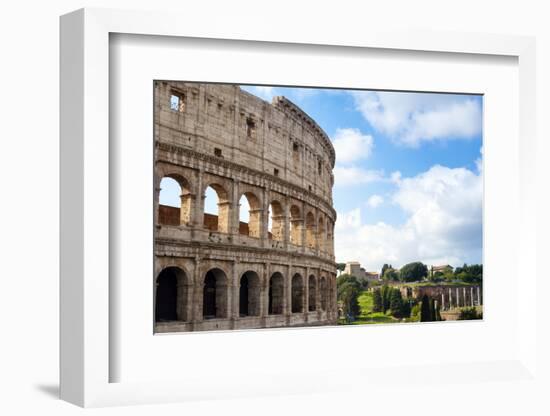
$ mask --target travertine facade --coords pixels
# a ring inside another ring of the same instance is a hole
[[[155,81],[155,286],[155,332],[166,332],[335,324],[337,319],[336,296],[336,271],[333,249],[333,235],[336,213],[332,206],[332,191],[335,154],[329,138],[309,116],[284,97],[276,97],[271,104],[232,85]],[[181,206],[176,208],[159,205],[160,182],[165,176],[176,180],[181,188]],[[218,197],[218,216],[204,213],[205,190],[213,187]],[[246,224],[239,219],[239,201],[243,195],[248,199],[250,219]]]

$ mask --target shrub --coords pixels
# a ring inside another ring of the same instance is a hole
[[[472,320],[481,319],[482,315],[477,313],[477,311],[475,307],[465,307],[467,308],[462,308],[459,315],[458,320]]]

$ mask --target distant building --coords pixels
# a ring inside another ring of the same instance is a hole
[[[380,274],[377,272],[365,272],[367,280],[380,280]]]
[[[378,272],[368,272],[362,267],[361,267],[360,263],[356,261],[347,262],[344,269],[343,273],[348,274],[354,276],[359,280],[365,280],[369,281],[376,280],[380,280],[380,276]]]
[[[436,265],[438,266],[433,265],[431,266],[430,271],[430,275],[433,277],[436,273],[440,273],[444,274],[447,272],[448,272],[452,273],[454,269],[453,268],[453,267],[447,264],[448,265]]]

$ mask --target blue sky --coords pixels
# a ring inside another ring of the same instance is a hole
[[[315,120],[331,138],[336,150],[335,185],[333,191],[334,205],[338,215],[335,232],[336,260],[340,262],[358,260],[369,271],[378,271],[383,263],[390,263],[397,268],[410,261],[420,260],[428,264],[443,264],[482,263],[482,96],[467,95],[316,89],[277,87],[241,86],[246,90],[268,101],[274,96],[283,95],[299,106]]]

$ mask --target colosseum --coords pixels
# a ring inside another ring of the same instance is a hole
[[[328,136],[307,114],[285,97],[275,97],[270,104],[232,84],[204,84],[155,80],[155,181],[155,265],[154,278],[155,332],[173,332],[329,325],[337,323],[336,278],[333,237],[336,214],[332,204],[333,169],[336,153]],[[176,181],[180,189],[177,207],[160,204],[161,182],[165,177]],[[204,212],[207,187],[213,189],[217,198],[217,215]],[[240,218],[241,198],[245,198],[250,208],[246,222]]]

